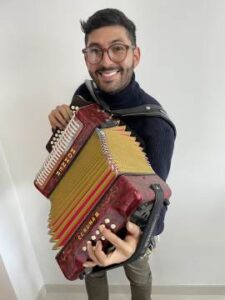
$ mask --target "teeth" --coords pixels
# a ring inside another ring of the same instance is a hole
[[[116,71],[113,71],[109,72],[102,72],[101,74],[106,77],[109,77],[114,75],[118,72]]]

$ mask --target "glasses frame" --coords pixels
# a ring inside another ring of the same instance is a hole
[[[107,54],[110,60],[115,63],[120,63],[124,61],[126,59],[127,55],[129,49],[133,50],[137,47],[133,45],[128,45],[120,43],[110,45],[108,48],[103,48],[96,46],[92,46],[82,49],[82,53],[84,54],[85,58],[90,64],[95,65],[99,64],[102,60],[105,52],[107,52]],[[109,53],[109,49],[116,45],[123,46],[126,48],[126,53],[125,57],[121,60],[117,61],[112,60]],[[98,62],[94,63],[90,62],[88,59],[88,53],[89,49],[93,48],[94,47],[95,47],[101,50],[101,56]]]

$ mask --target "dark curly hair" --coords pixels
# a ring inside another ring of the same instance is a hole
[[[103,9],[96,12],[91,16],[90,16],[86,22],[84,21],[80,21],[82,30],[85,34],[85,44],[87,44],[88,34],[90,34],[93,30],[98,29],[102,27],[107,26],[119,25],[125,28],[131,41],[132,45],[136,46],[136,27],[134,23],[129,19],[128,19],[124,13],[117,9],[107,8],[108,9]]]

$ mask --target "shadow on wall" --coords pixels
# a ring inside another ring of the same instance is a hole
[[[13,288],[11,283],[7,272],[5,267],[1,255],[0,258],[0,300],[17,300],[16,295]]]

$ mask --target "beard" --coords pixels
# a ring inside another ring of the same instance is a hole
[[[101,91],[112,94],[117,93],[126,88],[130,82],[134,71],[134,68],[133,63],[131,67],[129,67],[125,68],[120,66],[116,66],[104,67],[103,66],[92,72],[89,69],[89,73],[91,77],[95,82],[97,86]]]

